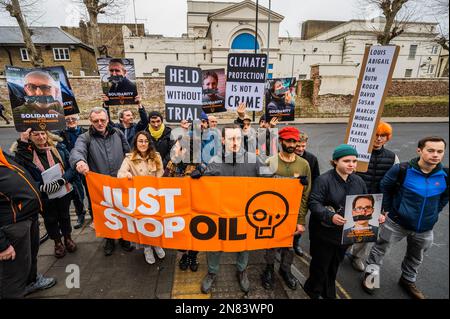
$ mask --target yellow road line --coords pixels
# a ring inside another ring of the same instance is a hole
[[[185,271],[180,270],[178,264],[178,263],[181,256],[180,252],[176,262],[174,278],[171,295],[173,299],[211,299],[211,293],[207,294],[203,294],[201,291],[201,283],[203,278],[207,272],[206,253],[200,252],[197,257],[199,263],[199,267],[197,272],[192,272],[189,268]]]

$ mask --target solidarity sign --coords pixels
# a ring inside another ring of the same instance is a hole
[[[182,178],[135,177],[131,180],[115,178],[89,172],[87,179],[94,215],[96,236],[116,239],[121,238],[134,242],[166,248],[188,250],[233,252],[291,246],[296,224],[303,189],[298,180],[276,179],[264,179],[263,184],[260,178],[232,177],[203,177],[199,180],[194,180],[188,177]]]

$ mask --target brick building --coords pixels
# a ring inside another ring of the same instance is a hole
[[[97,66],[93,48],[85,44],[80,40],[57,27],[34,27],[29,29],[31,29],[32,35],[32,39],[37,49],[42,53],[42,57],[44,61],[44,66],[64,66],[69,76],[98,75]],[[4,66],[8,65],[22,67],[32,67],[30,54],[25,47],[24,41],[19,27],[5,26],[0,26],[0,75],[4,75]]]

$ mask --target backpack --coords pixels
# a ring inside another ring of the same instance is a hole
[[[396,186],[396,190],[399,191],[404,182],[406,175],[407,170],[410,166],[408,162],[403,162],[399,164],[399,167],[400,169],[397,176]],[[445,167],[443,167],[443,169],[447,176],[446,176],[445,180],[448,188],[449,184],[449,168]]]

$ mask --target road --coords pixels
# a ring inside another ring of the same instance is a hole
[[[434,229],[434,243],[430,250],[425,253],[423,264],[420,268],[417,285],[425,294],[429,298],[449,299],[449,210],[447,206],[441,214],[440,218]],[[401,273],[400,267],[406,248],[406,242],[403,241],[392,248],[391,252],[386,257],[381,273],[381,290],[373,297],[365,294],[360,287],[360,274],[353,270],[347,258],[340,269],[337,279],[341,288],[338,293],[344,298],[369,298],[392,299],[399,298],[403,299],[408,297],[399,287],[397,283]],[[394,136],[387,146],[397,154],[402,162],[408,160],[416,155],[417,141],[423,137],[433,135],[443,136],[448,142],[448,123],[400,123],[393,124]],[[307,132],[310,137],[308,150],[318,156],[321,169],[323,173],[330,168],[329,161],[334,147],[343,142],[346,125],[342,124],[306,124],[296,126]],[[3,149],[7,150],[18,135],[13,128],[0,128],[0,145]],[[308,254],[309,244],[306,233],[302,241],[302,245]],[[445,155],[444,164],[448,166],[448,154]]]

